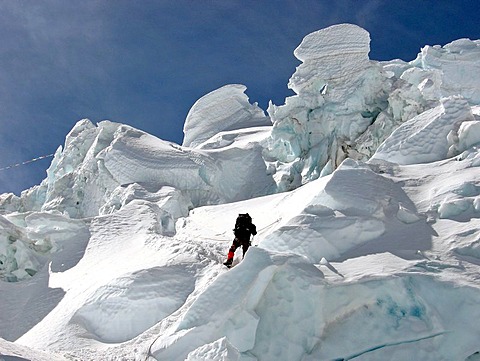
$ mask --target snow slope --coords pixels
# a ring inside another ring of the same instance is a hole
[[[16,196],[0,194],[0,360],[210,360],[214,361],[413,360],[480,360],[480,221],[480,87],[478,77],[480,42],[463,38],[445,46],[426,46],[414,61],[377,62],[368,58],[370,36],[363,28],[342,23],[306,36],[294,53],[302,62],[288,84],[297,95],[287,98],[284,105],[269,105],[268,116],[255,104],[250,104],[243,85],[228,85],[199,98],[186,118],[184,145],[173,144],[126,125],[105,121],[95,124],[81,119],[66,137],[64,146],[58,149],[43,183]],[[249,212],[259,231],[243,261],[239,250],[230,271],[222,265],[233,237],[232,229],[238,213]]]

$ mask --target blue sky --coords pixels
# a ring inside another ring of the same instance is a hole
[[[402,59],[412,61],[424,45],[445,44],[459,38],[480,39],[479,13],[480,1],[334,0],[286,0],[252,1],[248,0],[134,1],[127,0],[101,1],[0,0],[0,168],[54,152],[76,121],[86,117],[96,122],[106,119],[131,125],[163,139],[181,143],[183,138],[183,122],[188,111],[195,101],[205,94],[228,83],[244,83],[251,101],[266,109],[269,99],[279,106],[290,93],[286,85],[299,62],[293,55],[293,51],[307,33],[335,24],[347,22],[362,26],[370,32],[371,40],[370,58],[374,60]],[[0,172],[0,193],[20,191],[41,182],[51,159],[46,159]]]

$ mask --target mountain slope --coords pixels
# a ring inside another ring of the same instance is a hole
[[[476,360],[479,354],[480,248],[480,184],[478,179],[480,128],[478,70],[480,42],[461,39],[443,47],[427,45],[413,62],[378,62],[368,59],[370,34],[355,25],[341,24],[308,35],[294,52],[302,62],[288,84],[297,93],[280,106],[270,105],[267,116],[255,105],[250,105],[241,85],[228,85],[201,98],[193,107],[186,121],[184,146],[166,142],[129,126],[105,121],[95,125],[86,119],[77,123],[57,152],[43,182],[19,196],[0,195],[0,356],[33,360],[259,360]],[[231,271],[222,265],[233,238],[232,228],[238,213],[249,212],[259,231],[243,261],[238,251]]]

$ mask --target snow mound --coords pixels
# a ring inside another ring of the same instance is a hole
[[[167,235],[171,235],[175,233],[175,220],[188,214],[189,209],[193,208],[190,199],[182,192],[172,187],[162,186],[157,191],[156,187],[150,187],[146,184],[133,183],[126,186],[117,187],[112,193],[109,199],[100,209],[100,214],[110,214],[124,207],[131,202],[135,200],[144,200],[156,204],[158,208],[160,223],[159,233]]]
[[[418,211],[426,216],[429,223],[434,223],[436,218],[447,219],[466,222],[479,217],[480,185],[477,178],[478,167],[480,166],[478,150],[475,146],[455,157],[431,163],[413,164],[402,166],[374,159],[368,165],[377,171],[390,176],[397,182],[403,183],[403,189],[417,206]]]
[[[254,361],[254,358],[242,355],[232,346],[226,337],[224,337],[214,342],[203,346],[189,353],[185,361],[202,361],[206,360],[215,361],[241,361],[239,360],[248,361]]]
[[[194,282],[193,271],[181,265],[166,267],[160,267],[141,271],[112,281],[106,286],[100,287],[75,314],[71,321],[80,324],[100,341],[109,343],[126,341],[140,334],[179,308],[194,289]]]
[[[305,199],[304,208],[276,229],[260,242],[260,246],[273,251],[282,252],[293,252],[305,257],[314,263],[319,263],[321,259],[336,260],[343,256],[350,257],[382,251],[428,249],[432,232],[418,214],[414,205],[400,187],[389,180],[374,173],[369,167],[347,159],[327,180],[321,179],[306,185],[304,190],[298,190],[298,197]],[[300,193],[309,191],[310,198],[301,197]],[[408,237],[415,237],[416,241],[411,243]]]
[[[255,104],[250,104],[248,98],[244,92],[247,88],[243,85],[235,84],[226,85],[205,95],[194,104],[187,115],[184,126],[184,135],[183,146],[190,147],[195,147],[222,131],[226,131],[266,125],[271,125],[269,118],[265,116],[264,112]]]
[[[469,120],[462,122],[458,131],[458,151],[463,151],[468,149],[474,145],[480,143],[480,121],[476,120],[468,121]]]

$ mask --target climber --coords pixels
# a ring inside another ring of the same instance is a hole
[[[250,236],[253,235],[253,236],[257,234],[256,230],[256,226],[252,223],[252,219],[248,213],[243,214],[239,214],[236,220],[234,231],[235,237],[231,246],[228,252],[227,260],[223,264],[229,268],[233,265],[232,264],[235,252],[238,247],[242,246],[243,250],[243,258],[251,244],[250,240]]]

